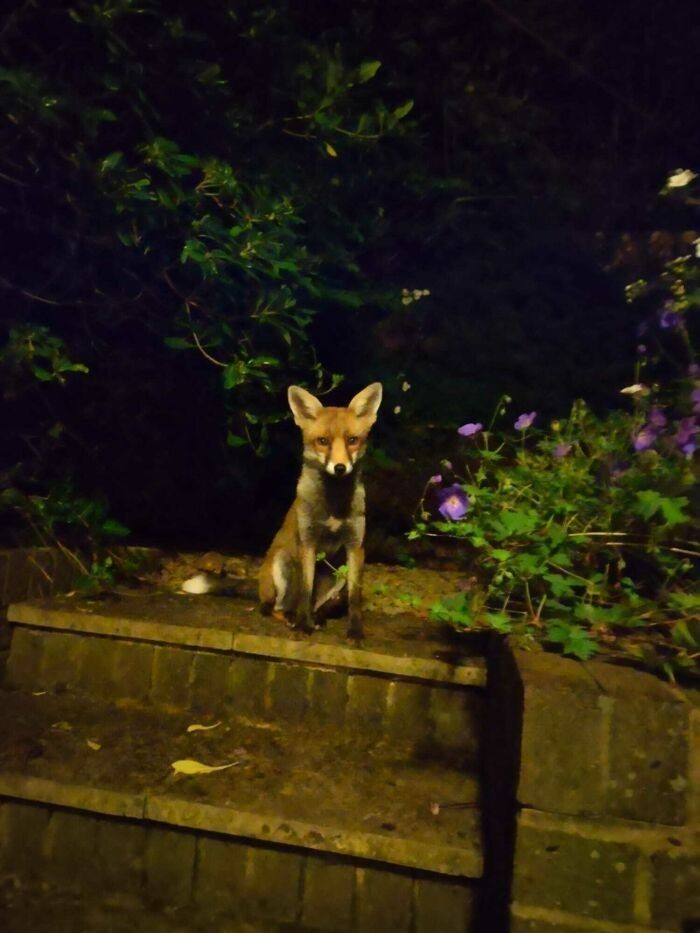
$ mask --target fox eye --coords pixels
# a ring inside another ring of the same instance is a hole
[[[347,442],[352,445],[356,444],[357,443],[359,439],[358,437],[353,435],[354,436],[350,436],[347,438]]]
[[[324,436],[317,438],[317,442],[322,446],[327,446],[329,442],[329,438]]]

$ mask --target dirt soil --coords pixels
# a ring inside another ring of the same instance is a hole
[[[426,614],[430,606],[442,596],[451,595],[471,584],[463,572],[447,569],[443,570],[382,564],[367,564],[364,576],[364,601],[366,610],[388,614],[405,613],[408,606],[412,612]],[[142,582],[162,590],[177,591],[183,581],[195,574],[202,572],[210,574],[224,584],[230,585],[237,595],[253,600],[257,600],[257,576],[262,560],[248,556],[229,556],[216,552],[198,553],[163,554],[155,566],[137,575]],[[333,566],[340,566],[340,559],[333,559]]]

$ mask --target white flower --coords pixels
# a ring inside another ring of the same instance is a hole
[[[401,391],[406,392],[410,390],[411,386],[407,381],[404,381],[401,386]]]
[[[697,174],[688,169],[678,169],[672,173],[667,180],[666,185],[669,188],[678,188],[686,186],[697,177]]]
[[[647,395],[649,392],[649,388],[639,383],[637,383],[626,387],[620,390],[620,394],[631,395],[631,396],[642,395]]]
[[[401,411],[401,407],[400,405],[396,405],[393,410],[393,413],[398,415]]]

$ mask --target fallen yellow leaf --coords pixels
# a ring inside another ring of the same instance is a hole
[[[222,770],[235,766],[239,762],[232,762],[227,764],[216,766],[210,766],[192,759],[184,759],[173,762],[171,766],[175,772],[188,775],[197,774],[204,774]]]
[[[33,691],[32,694],[34,696],[42,696],[44,695],[48,692],[44,690],[40,690],[42,691]]]
[[[221,721],[217,721],[217,722],[211,725],[205,725],[196,723],[188,726],[186,731],[190,733],[198,731],[208,731],[216,728],[221,725]]]
[[[96,741],[87,738],[86,743],[89,748],[96,751],[101,749],[101,744]]]
[[[325,148],[328,155],[332,157],[337,157],[337,152],[334,148],[330,143],[326,143]]]

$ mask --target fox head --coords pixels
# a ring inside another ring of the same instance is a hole
[[[313,395],[299,386],[290,386],[288,390],[288,401],[296,423],[302,431],[304,442],[304,460],[333,476],[341,477],[350,474],[365,451],[368,434],[375,421],[382,398],[382,385],[376,381],[354,396],[346,408],[326,407]]]

